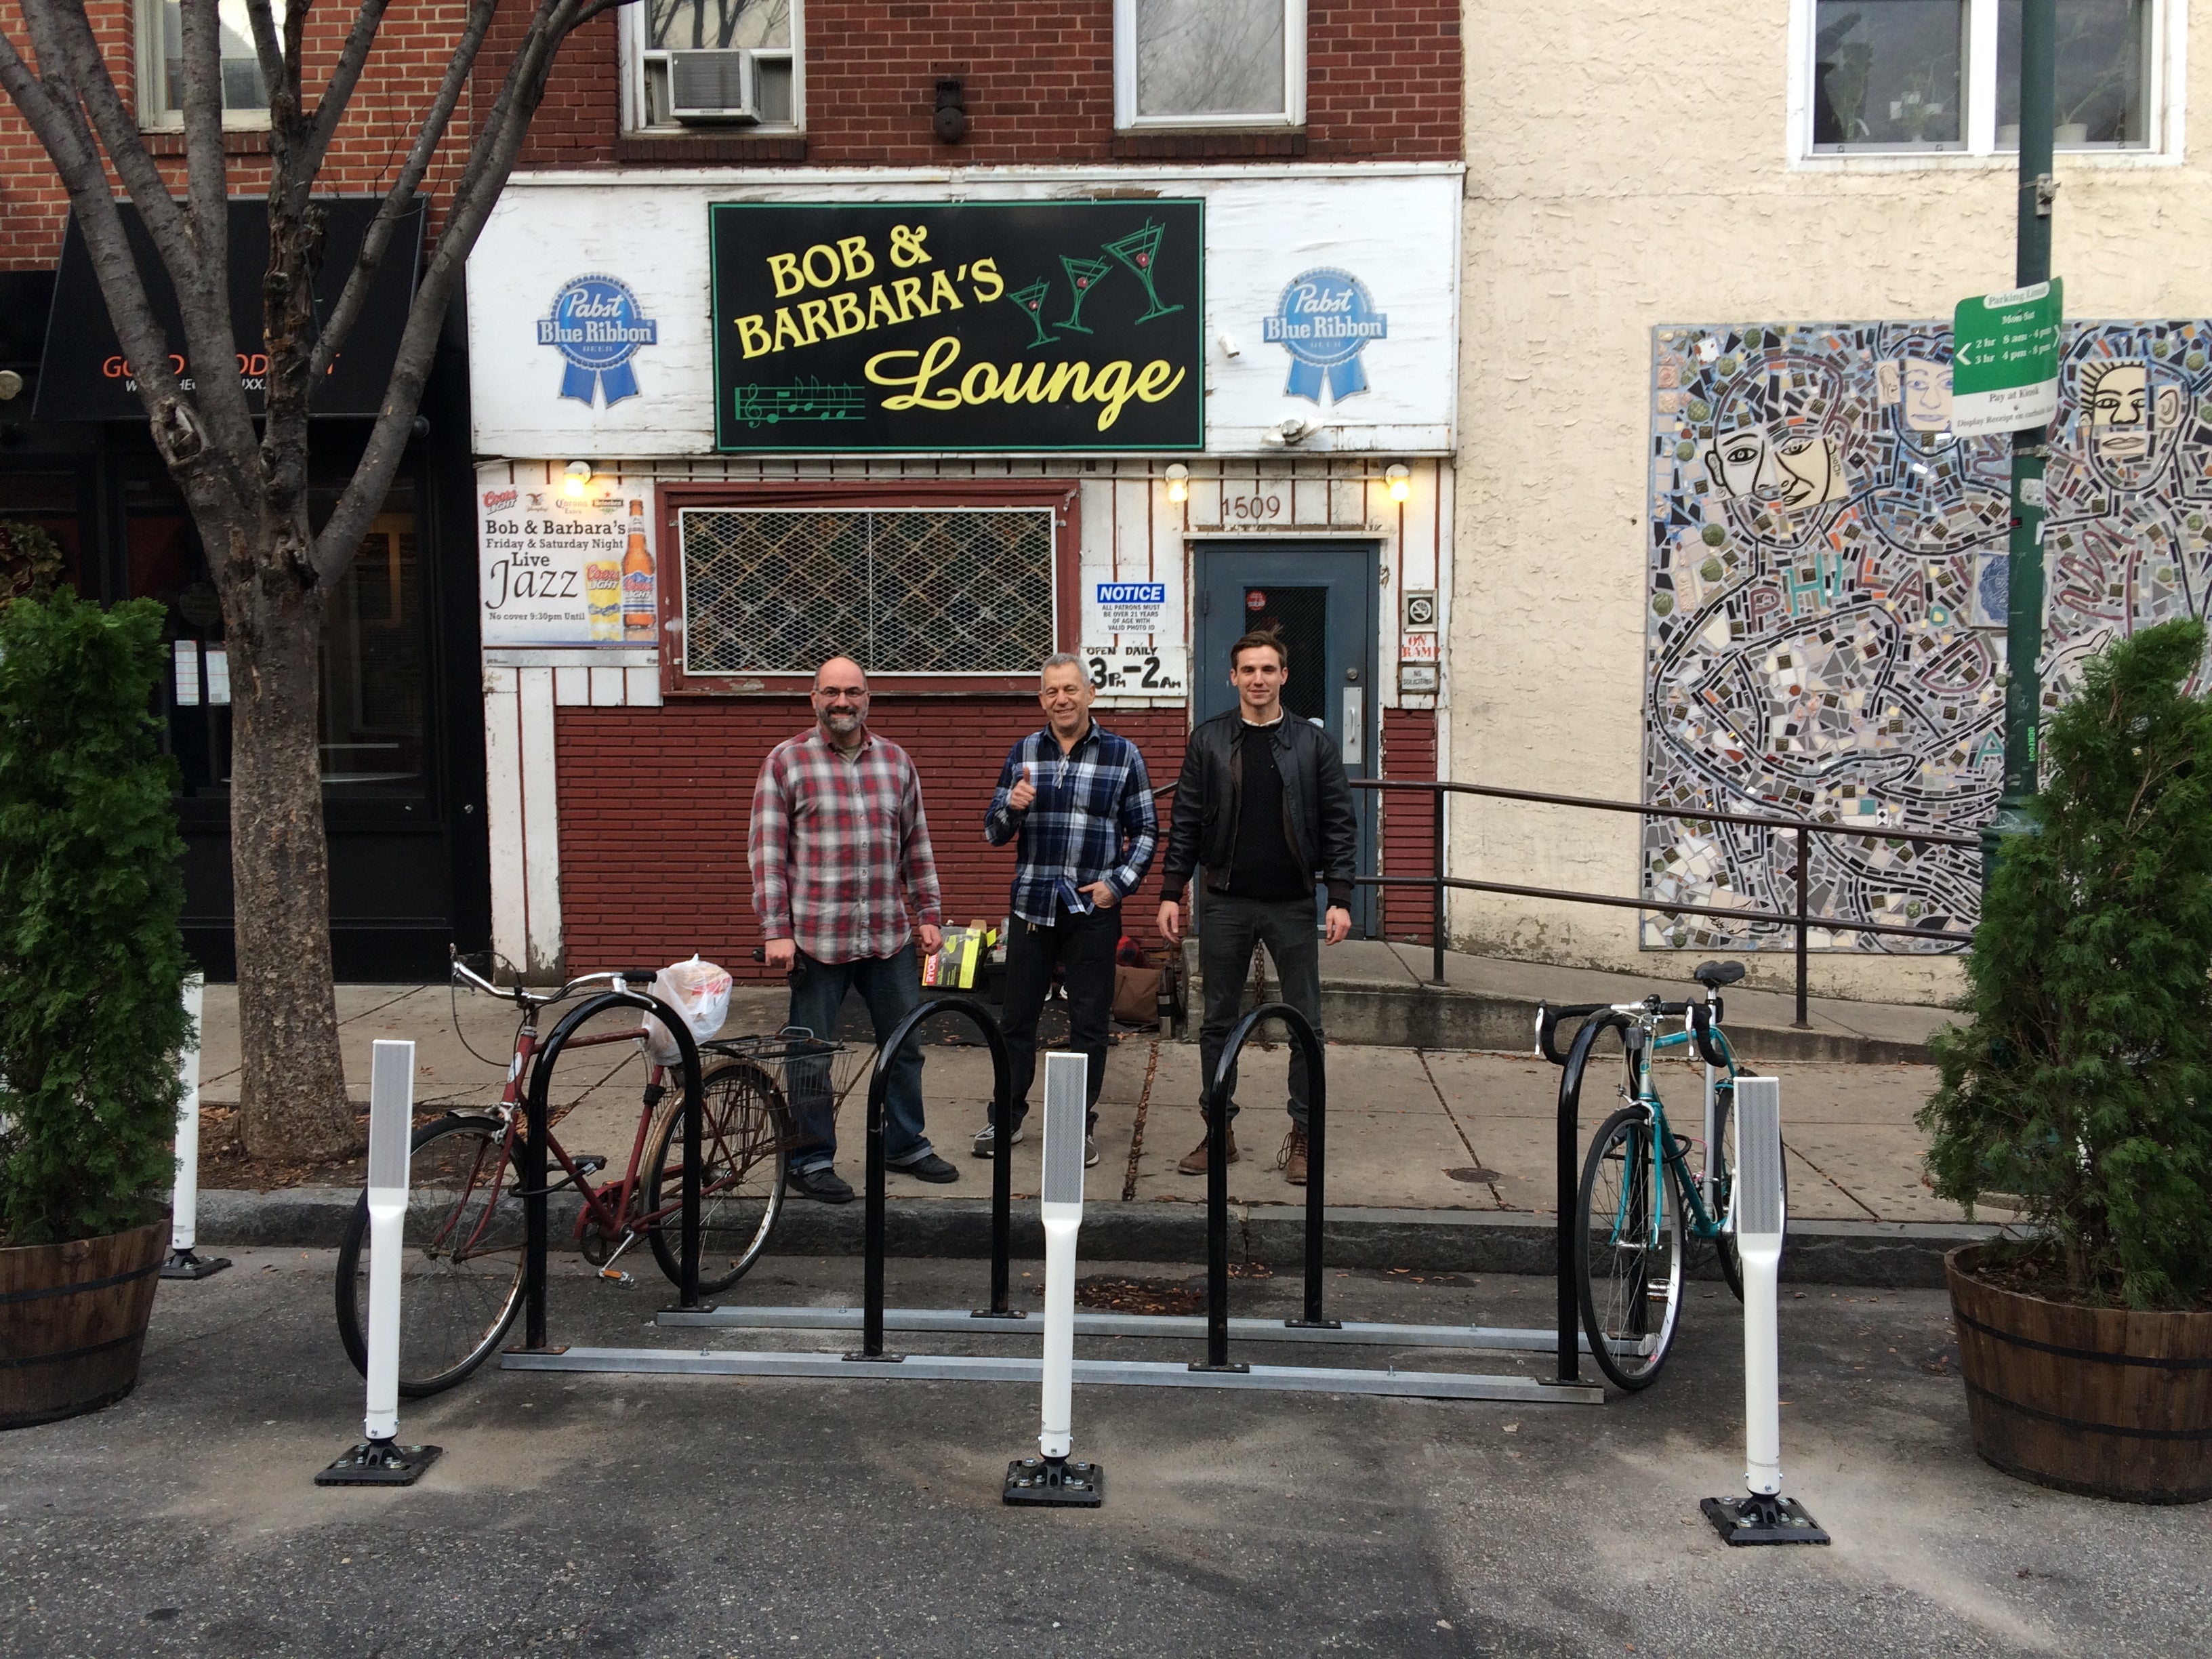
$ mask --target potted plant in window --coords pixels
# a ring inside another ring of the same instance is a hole
[[[2188,691],[2203,657],[2205,628],[2186,620],[2146,629],[2091,660],[2081,694],[2047,725],[2048,787],[2034,805],[2034,832],[2007,837],[1968,961],[1967,1021],[1936,1039],[1941,1085],[1921,1115],[1936,1191],[1970,1207],[1984,1194],[2009,1194],[2029,1223],[2019,1238],[1953,1251],[1948,1267],[1976,1451],[2002,1470],[2064,1490],[2147,1503],[2212,1499],[2212,702]]]
[[[0,610],[0,1427],[15,1427],[91,1411],[132,1388],[168,1230],[163,1212],[173,1170],[172,1147],[179,1087],[175,1056],[189,1034],[181,994],[186,964],[179,929],[182,847],[171,806],[174,767],[159,748],[151,710],[163,659],[161,606],[140,599],[104,612],[62,588],[46,601],[19,598]]]

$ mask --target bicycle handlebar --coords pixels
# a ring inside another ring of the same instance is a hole
[[[1728,1054],[1717,1040],[1717,996],[1711,1005],[1699,1000],[1670,1003],[1654,997],[1638,1003],[1551,1006],[1540,1000],[1536,1026],[1537,1052],[1554,1066],[1565,1067],[1567,1059],[1554,1045],[1559,1024],[1609,1012],[1628,1017],[1681,1018],[1698,1054],[1708,1064],[1724,1069],[1729,1063]]]

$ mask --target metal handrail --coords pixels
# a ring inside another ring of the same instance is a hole
[[[1838,931],[1931,939],[1948,938],[1923,928],[1864,921],[1834,924],[1807,911],[1809,834],[1978,848],[1978,836],[1941,832],[1859,826],[1806,819],[1693,810],[1651,803],[1632,803],[1454,781],[1351,778],[1353,789],[1426,792],[1431,798],[1432,822],[1431,873],[1427,876],[1355,875],[1355,884],[1378,888],[1422,887],[1431,891],[1432,985],[1444,985],[1444,895],[1448,889],[1554,901],[1793,926],[1796,934],[1796,1015],[1793,1026],[1808,1030],[1808,928],[1818,920]],[[1454,794],[1758,828],[1795,835],[1796,908],[1783,912],[1656,902],[1648,898],[1595,894],[1447,876],[1443,797]]]

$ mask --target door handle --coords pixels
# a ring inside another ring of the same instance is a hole
[[[1362,688],[1348,686],[1342,690],[1341,759],[1348,765],[1364,764],[1364,691]]]

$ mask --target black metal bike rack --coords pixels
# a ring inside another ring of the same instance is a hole
[[[526,1228],[525,1328],[524,1352],[547,1352],[546,1335],[548,1221],[547,1119],[550,1081],[558,1056],[576,1031],[591,1018],[614,1007],[630,1007],[656,1016],[677,1041],[683,1080],[684,1153],[681,1200],[680,1279],[677,1310],[703,1311],[697,1289],[700,1249],[700,1168],[703,1091],[697,1043],[680,1015],[663,1002],[642,993],[611,991],[592,996],[561,1018],[535,1057],[525,1101],[526,1133],[520,1170]]]

